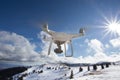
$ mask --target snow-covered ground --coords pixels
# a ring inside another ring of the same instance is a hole
[[[14,76],[13,75],[13,80],[17,80],[21,78],[24,80],[120,80],[120,65],[110,65],[107,69],[104,64],[104,69],[101,69],[101,66],[97,66],[97,70],[95,71],[93,70],[93,66],[90,66],[90,71],[86,70],[89,68],[86,66],[83,67],[82,65],[83,71],[81,72],[79,72],[79,68],[81,67],[70,67],[63,64],[43,64],[45,65],[35,66],[34,66],[30,68],[28,68],[28,70],[22,73],[18,74]],[[73,79],[70,79],[71,71],[73,71]]]
[[[100,69],[96,71],[91,71],[87,72],[86,70],[86,72],[82,74],[80,73],[76,75],[74,75],[74,79],[72,80],[120,80],[120,65],[116,65],[118,66],[111,66],[108,68],[106,68],[102,70]]]

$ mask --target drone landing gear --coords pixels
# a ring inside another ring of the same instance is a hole
[[[67,55],[66,50],[66,44],[64,44],[65,53],[65,57],[72,57],[73,55],[73,47],[71,41],[70,41],[71,53],[71,55]]]

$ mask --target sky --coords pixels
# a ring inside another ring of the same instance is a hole
[[[81,27],[85,27],[85,36],[78,38],[72,40],[73,45],[74,49],[74,58],[78,58],[87,57],[91,58],[91,57],[100,55],[105,56],[120,55],[120,27],[119,23],[120,15],[120,0],[0,0],[0,60],[13,60],[24,61],[29,60],[29,61],[41,59],[40,55],[38,54],[47,53],[49,42],[46,43],[46,42],[41,39],[40,35],[45,33],[41,32],[40,26],[44,23],[48,23],[49,27],[49,29],[59,32],[74,33],[78,33]],[[113,22],[117,23],[117,28],[111,28],[107,27]],[[69,48],[68,51],[69,53]]]

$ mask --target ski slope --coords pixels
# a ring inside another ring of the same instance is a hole
[[[96,71],[94,71],[92,66],[90,66],[90,71],[87,71],[87,66],[82,67],[83,69],[83,71],[81,72],[79,72],[79,67],[70,67],[63,64],[43,64],[45,65],[35,66],[34,66],[30,68],[24,72],[19,74],[15,74],[17,75],[13,76],[13,80],[17,80],[21,78],[24,80],[120,80],[120,65],[111,65],[107,68],[106,69],[104,65],[104,69],[101,69],[101,66],[98,66]],[[72,69],[73,71],[73,79],[70,79],[71,71]]]
[[[116,65],[118,66],[111,66],[108,68],[106,68],[102,70],[100,69],[96,71],[92,71],[86,72],[82,74],[80,73],[76,75],[75,75],[73,80],[120,80],[120,66]]]

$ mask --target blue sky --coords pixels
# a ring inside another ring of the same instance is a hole
[[[84,37],[82,37],[73,40],[74,52],[74,57],[84,56],[93,55],[94,51],[89,49],[90,48],[94,49],[90,45],[93,39],[93,41],[97,41],[101,43],[104,47],[104,48],[102,48],[103,52],[104,52],[109,55],[113,53],[111,52],[119,52],[120,50],[117,45],[117,49],[113,44],[114,44],[114,41],[110,41],[113,40],[119,40],[119,37],[110,36],[110,34],[109,34],[104,37],[103,37],[105,33],[104,34],[104,30],[103,26],[101,29],[101,26],[105,25],[102,23],[106,22],[105,19],[106,16],[109,19],[113,18],[117,15],[119,20],[120,16],[120,4],[119,6],[120,0],[0,0],[0,31],[14,32],[15,33],[19,35],[21,35],[28,39],[31,42],[29,43],[33,43],[37,46],[35,50],[37,51],[41,51],[41,49],[39,45],[37,44],[42,44],[41,40],[38,38],[37,34],[39,34],[41,30],[40,28],[40,24],[47,22],[49,24],[49,28],[56,31],[61,32],[74,33],[78,33],[80,27],[87,27],[86,34]],[[107,48],[104,46],[108,46],[110,48]]]

